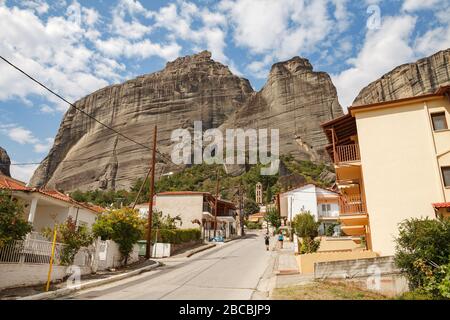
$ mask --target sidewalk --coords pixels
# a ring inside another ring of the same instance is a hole
[[[160,266],[159,262],[152,260],[143,260],[125,267],[111,271],[98,271],[97,273],[93,274],[82,275],[78,287],[69,288],[67,282],[63,281],[56,283],[52,283],[48,292],[44,292],[44,284],[32,286],[6,289],[0,291],[0,300],[7,300],[28,299],[33,300],[50,299],[65,295],[81,289],[85,289],[130,277],[151,270]]]
[[[282,249],[276,248],[276,247],[272,250],[276,250],[278,254],[277,255],[275,263],[274,273],[278,275],[293,274],[299,274],[298,266],[294,251],[294,246],[293,242],[287,242],[285,241]],[[277,243],[278,246],[278,240]]]
[[[283,249],[274,248],[276,254],[273,272],[274,276],[273,277],[269,298],[270,299],[274,289],[299,285],[303,285],[310,284],[314,280],[314,276],[312,274],[308,274],[304,275],[299,272],[297,260],[295,256],[294,247],[294,242],[284,242]]]

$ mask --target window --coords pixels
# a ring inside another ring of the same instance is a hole
[[[322,211],[323,215],[328,215],[330,213],[331,209],[331,205],[329,204],[322,204]]]
[[[435,113],[431,114],[432,124],[433,122],[433,127],[434,131],[443,130],[448,129],[447,123],[446,121],[445,112],[441,112],[439,113]]]
[[[446,167],[441,167],[443,179],[444,180],[444,184],[446,187],[450,187],[450,166]]]

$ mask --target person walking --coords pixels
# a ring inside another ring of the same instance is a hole
[[[266,233],[265,238],[266,251],[269,251],[270,238],[268,233]]]
[[[283,245],[284,237],[282,232],[280,231],[278,238],[278,242],[279,242],[280,249],[283,249]]]

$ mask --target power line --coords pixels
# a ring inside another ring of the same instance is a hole
[[[63,97],[49,88],[45,85],[27,73],[23,70],[12,63],[2,56],[0,54],[0,58],[8,64],[14,68],[40,86],[71,106],[82,113],[103,126],[116,133],[126,139],[136,144],[149,150],[151,150],[151,148],[127,136],[106,124],[97,119],[83,110],[77,107],[72,103],[67,100]]]

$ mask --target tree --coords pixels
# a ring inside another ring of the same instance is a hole
[[[32,227],[23,217],[24,212],[23,205],[18,201],[12,199],[11,195],[4,191],[0,191],[0,247],[1,247],[10,242],[16,240],[22,240],[27,233],[31,232]]]
[[[259,205],[252,199],[246,199],[244,203],[244,213],[247,217],[252,214],[257,213],[260,211]]]
[[[65,244],[62,250],[60,258],[62,265],[71,265],[73,262],[76,255],[80,248],[88,246],[92,243],[93,239],[92,235],[89,231],[86,226],[79,226],[77,227],[76,223],[70,215],[67,220],[62,224],[57,225],[57,230],[56,241]],[[42,233],[45,236],[51,241],[53,240],[53,235],[54,231],[50,228],[45,228]]]
[[[397,266],[401,268],[405,273],[408,279],[411,290],[416,290],[419,292],[424,292],[430,296],[436,298],[441,298],[450,293],[450,288],[445,285],[449,284],[450,274],[450,238],[450,219],[445,219],[441,220],[437,219],[421,219],[414,218],[402,221],[399,225],[399,234],[396,240],[396,250],[395,259]]]
[[[264,220],[272,225],[273,227],[278,228],[281,226],[281,218],[277,209],[273,207],[270,207],[266,212],[264,216]]]
[[[133,249],[133,245],[144,237],[145,220],[140,217],[138,211],[130,208],[122,208],[113,210],[99,217],[93,226],[93,232],[95,236],[100,237],[104,240],[112,240],[119,245],[119,250],[125,263],[127,263],[129,255]]]
[[[303,211],[294,217],[292,224],[294,230],[297,236],[302,239],[300,249],[300,253],[312,253],[317,251],[320,245],[320,240],[314,240],[318,235],[318,229],[320,224],[314,220],[314,218],[309,211]]]
[[[182,220],[180,216],[178,215],[174,217],[173,217],[168,214],[164,216],[162,212],[160,211],[155,211],[153,212],[152,221],[152,229],[176,229],[178,223],[182,226]]]

